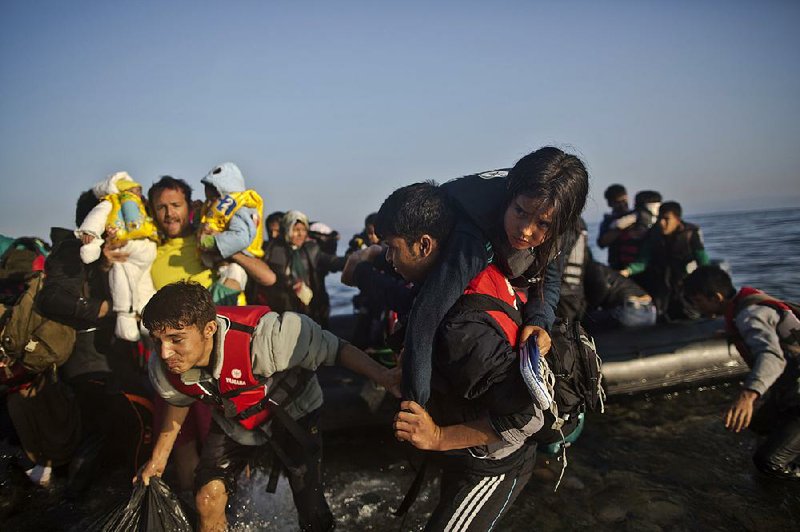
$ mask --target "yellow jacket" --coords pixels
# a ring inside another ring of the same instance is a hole
[[[257,209],[258,218],[255,222],[256,228],[256,235],[245,250],[253,256],[260,258],[264,256],[263,246],[263,229],[261,221],[263,217],[263,200],[255,190],[247,190],[240,192],[231,192],[220,198],[204,205],[200,223],[207,226],[217,233],[227,230],[230,221],[237,211],[243,207]]]
[[[106,227],[115,229],[115,238],[124,242],[129,240],[148,239],[158,242],[157,229],[151,218],[147,213],[142,199],[136,194],[126,191],[115,194],[109,194],[102,199],[112,204],[112,208],[107,219]]]

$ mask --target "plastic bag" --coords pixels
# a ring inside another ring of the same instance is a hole
[[[110,532],[114,531],[127,532],[159,531],[170,532],[192,531],[193,527],[183,510],[180,502],[177,497],[167,485],[159,477],[151,477],[148,487],[140,481],[135,484],[130,499],[114,508],[89,527],[89,530],[99,532]]]

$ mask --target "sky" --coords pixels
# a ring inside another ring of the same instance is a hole
[[[51,225],[73,227],[76,197],[110,173],[124,169],[147,188],[163,174],[184,178],[202,196],[201,178],[216,164],[230,160],[240,165],[248,185],[263,195],[266,211],[297,209],[344,232],[354,230],[397,187],[426,179],[445,180],[512,164],[540,146],[555,145],[582,158],[590,172],[590,197],[584,217],[593,223],[607,210],[602,192],[610,183],[624,183],[630,192],[652,188],[683,204],[685,214],[800,206],[800,2],[677,1],[363,2],[210,1],[162,2],[3,0],[0,6],[0,234],[47,236]]]

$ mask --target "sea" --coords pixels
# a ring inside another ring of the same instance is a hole
[[[588,412],[584,434],[567,450],[565,475],[557,492],[553,488],[564,464],[563,458],[540,455],[531,481],[495,529],[502,531],[557,530],[632,531],[735,530],[770,531],[800,529],[800,482],[777,481],[758,475],[750,459],[759,440],[752,432],[730,433],[723,426],[722,415],[739,390],[736,381],[686,389],[610,398],[603,412]],[[422,530],[439,494],[436,479],[430,478],[406,517],[392,515],[414,477],[416,456],[409,447],[394,440],[389,426],[325,433],[324,479],[326,495],[337,521],[337,531],[393,531]],[[727,263],[736,285],[751,285],[788,300],[800,301],[800,208],[687,216],[687,220],[700,226],[710,258]],[[113,471],[102,477],[81,501],[65,504],[58,487],[31,495],[4,488],[0,493],[0,530],[84,530],[88,518],[129,494],[129,476]],[[242,481],[229,509],[233,530],[298,531],[289,486],[282,479],[275,494],[265,494],[266,477],[258,471]],[[328,281],[334,313],[351,313],[353,289],[343,286],[333,274]],[[605,260],[605,251],[594,249],[596,259]],[[593,224],[590,234],[594,242],[598,224]],[[5,460],[9,453],[7,445],[0,455]]]

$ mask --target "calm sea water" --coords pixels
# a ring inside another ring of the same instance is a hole
[[[730,267],[734,282],[737,286],[748,285],[761,289],[777,297],[781,297],[800,302],[800,207],[792,209],[713,214],[707,215],[687,216],[686,220],[699,226],[702,230],[707,251],[712,259],[726,261]],[[338,275],[330,275],[327,279],[327,286],[331,296],[332,314],[352,313],[351,301],[357,290],[341,284]],[[590,239],[594,258],[606,263],[607,251],[597,248],[596,241],[599,222],[589,224]],[[345,243],[340,243],[340,252],[344,253]]]
[[[557,459],[541,457],[533,479],[497,529],[506,530],[796,530],[800,521],[800,484],[766,480],[756,473],[750,459],[758,440],[748,432],[736,435],[725,431],[720,417],[738,390],[734,383],[696,389],[615,399],[606,405],[606,414],[589,413],[585,432],[569,452],[565,479],[556,494],[552,489],[561,464]],[[370,530],[391,531],[421,530],[437,499],[437,483],[429,482],[404,520],[391,516],[414,476],[409,460],[412,454],[408,447],[395,442],[387,426],[363,430],[325,434],[325,491],[341,530],[353,531]],[[728,261],[736,283],[754,285],[778,296],[800,301],[800,209],[692,216],[686,218],[702,227],[710,256]],[[22,512],[0,523],[2,530],[81,530],[81,519],[129,493],[128,478],[119,472],[97,482],[85,499],[75,504],[65,504],[58,490],[27,495]],[[284,481],[275,495],[264,494],[266,479],[258,473],[242,487],[230,506],[238,530],[297,530],[291,495]],[[341,285],[334,275],[328,281],[336,313],[351,312],[350,299],[355,291]],[[18,495],[7,490],[0,493],[0,504]]]

